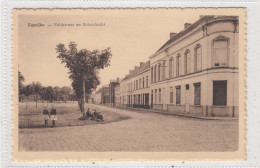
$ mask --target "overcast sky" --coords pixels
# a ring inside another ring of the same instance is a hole
[[[19,59],[19,69],[25,77],[25,83],[27,84],[37,80],[45,86],[70,86],[71,82],[68,77],[67,70],[57,57],[55,48],[58,43],[62,43],[67,46],[70,41],[75,41],[78,45],[78,49],[86,48],[87,50],[111,48],[113,54],[110,67],[100,70],[101,84],[100,86],[108,84],[111,79],[122,78],[132,69],[141,62],[149,61],[148,57],[161,47],[169,38],[169,33],[174,32],[178,33],[184,29],[184,23],[192,23],[199,19],[199,13],[189,13],[184,10],[123,10],[87,10],[73,16],[73,11],[60,14],[45,11],[43,14],[23,15],[18,16],[19,26],[18,30],[19,34],[19,47],[18,51]],[[55,27],[54,23],[74,24],[91,23],[104,23],[106,26],[92,27],[75,27]],[[45,25],[44,27],[30,27],[27,23],[41,23]]]

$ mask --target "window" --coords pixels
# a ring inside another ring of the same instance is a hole
[[[194,105],[200,105],[201,97],[201,87],[200,83],[194,83]]]
[[[213,105],[227,105],[227,81],[213,81]]]
[[[142,86],[141,82],[141,79],[139,79],[139,89],[141,89],[141,84]]]
[[[166,61],[164,59],[163,64],[163,68],[162,79],[165,79],[165,73]]]
[[[214,66],[225,66],[227,65],[228,49],[228,40],[222,39],[224,40],[220,39],[222,40],[218,40],[214,41],[213,46],[214,50],[213,48],[214,60]]]
[[[189,84],[186,84],[186,90],[189,90]]]
[[[170,103],[173,103],[173,87],[170,87]]]
[[[156,76],[157,66],[155,64],[154,71],[154,82],[156,82]]]
[[[185,69],[184,73],[185,71],[185,74],[190,73],[191,60],[190,56],[190,52],[188,49],[185,53],[185,67],[184,65]]]
[[[153,67],[151,67],[151,84],[153,81]]]
[[[155,105],[157,102],[157,89],[155,89]]]
[[[159,104],[161,104],[161,89],[159,89]]]
[[[176,104],[181,104],[181,87],[180,86],[176,86]]]
[[[161,77],[161,64],[159,62],[158,67],[158,81],[160,81]]]
[[[146,87],[145,86],[144,81],[145,83],[144,76],[143,78],[143,84],[142,88]]]
[[[180,72],[181,68],[180,70],[181,64],[181,62],[180,58],[181,60],[180,55],[179,53],[176,59],[176,76],[179,76],[180,74]]]
[[[149,83],[148,79],[148,76],[146,76],[146,87],[148,87],[148,81]]]
[[[202,59],[201,46],[199,45],[198,44],[195,48],[194,63],[194,72],[202,70],[201,69],[201,63]]]
[[[136,80],[136,90],[138,90],[138,80]]]
[[[170,58],[169,63],[169,78],[172,78],[173,76],[173,70],[172,72],[173,68],[172,66],[173,64],[173,60],[174,59]]]
[[[133,90],[135,90],[135,80],[134,82],[134,86]]]

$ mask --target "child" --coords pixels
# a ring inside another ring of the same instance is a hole
[[[52,105],[52,109],[50,113],[50,118],[52,121],[52,127],[55,127],[55,122],[57,119],[56,110],[54,106],[55,105]]]
[[[49,111],[47,109],[47,105],[44,106],[43,114],[45,122],[45,127],[49,126],[48,125],[49,115]]]

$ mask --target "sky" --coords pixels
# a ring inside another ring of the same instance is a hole
[[[100,50],[110,47],[112,52],[111,65],[104,69],[100,70],[100,74],[101,82],[100,86],[108,84],[110,80],[123,77],[136,66],[139,66],[140,62],[144,62],[148,61],[150,56],[158,50],[170,37],[170,32],[177,32],[183,31],[185,23],[193,23],[199,19],[199,13],[195,13],[185,12],[185,10],[171,10],[139,9],[117,10],[86,10],[79,12],[70,11],[62,12],[44,11],[36,13],[32,12],[18,15],[18,32],[19,36],[18,45],[19,69],[25,77],[25,84],[38,81],[44,86],[71,86],[71,82],[68,77],[68,69],[60,61],[55,50],[57,44],[62,43],[67,46],[69,42],[73,41],[78,44],[78,49],[85,48],[89,50],[99,49]],[[101,23],[105,26],[73,26],[69,27],[63,26],[54,26],[55,23],[71,24],[96,23]],[[27,25],[40,23],[46,25],[39,27],[32,27]]]

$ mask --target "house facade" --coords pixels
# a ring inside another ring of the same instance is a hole
[[[143,108],[150,108],[149,102],[149,98],[150,88],[149,90],[150,84],[150,61],[146,62],[142,62],[141,61],[140,66],[135,66],[135,70],[130,70],[128,75],[123,79],[122,80],[120,84],[120,90],[121,94],[120,99],[120,103],[121,105],[126,107]]]
[[[178,33],[171,33],[170,38],[157,52],[150,56],[150,75],[151,80],[150,89],[150,102],[151,108],[158,110],[165,110],[171,112],[175,111],[186,113],[191,113],[208,116],[229,116],[238,117],[238,74],[239,70],[238,65],[238,49],[239,45],[238,18],[231,16],[201,16],[199,20],[192,24],[185,24],[184,30]]]
[[[110,104],[111,106],[115,106],[116,104],[115,89],[115,87],[119,85],[119,78],[115,79],[117,80],[110,80],[109,87],[109,98]]]

